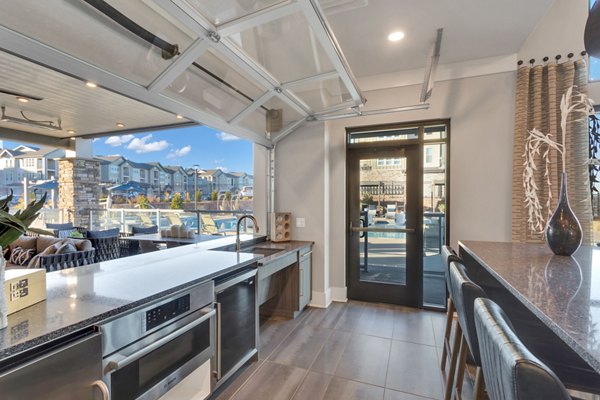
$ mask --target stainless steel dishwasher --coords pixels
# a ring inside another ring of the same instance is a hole
[[[257,271],[255,266],[215,279],[215,286],[217,317],[217,335],[216,358],[214,375],[215,381],[215,387],[217,387],[240,368],[245,362],[258,355],[258,312],[256,276]]]

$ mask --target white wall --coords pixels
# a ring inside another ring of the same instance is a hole
[[[455,247],[458,240],[465,239],[507,241],[511,240],[511,201],[512,145],[514,117],[515,74],[512,72],[437,83],[428,110],[365,117],[327,122],[327,128],[330,132],[331,194],[331,226],[330,249],[331,283],[335,299],[345,286],[345,229],[347,225],[345,217],[345,128],[355,126],[445,118],[451,118],[450,169],[450,241]],[[365,93],[370,109],[387,108],[415,102],[419,95],[421,87],[416,86],[374,91]]]
[[[276,180],[275,203],[275,210],[280,212],[291,211],[293,220],[292,239],[314,241],[312,263],[312,305],[325,307],[329,305],[331,297],[329,289],[329,270],[328,261],[324,256],[328,242],[326,238],[326,226],[328,222],[325,217],[327,213],[325,203],[325,173],[326,169],[325,138],[323,124],[319,123],[305,126],[296,131],[278,144],[275,152]],[[304,218],[306,227],[297,229],[295,222],[296,218]]]

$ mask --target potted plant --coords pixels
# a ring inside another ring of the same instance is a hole
[[[38,233],[47,234],[47,232],[29,227],[37,218],[40,210],[43,206],[46,200],[46,194],[38,201],[33,201],[27,205],[24,209],[17,211],[14,215],[9,213],[9,206],[14,197],[12,192],[5,198],[0,200],[0,251],[7,247],[22,235],[28,230]],[[6,260],[0,256],[0,329],[7,327],[7,308],[4,288]]]

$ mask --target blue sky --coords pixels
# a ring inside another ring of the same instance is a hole
[[[121,155],[136,162],[148,162],[157,161],[164,165],[181,165],[185,167],[190,167],[197,163],[202,168],[209,169],[221,167],[229,171],[244,171],[252,174],[253,166],[253,151],[251,142],[236,137],[204,126],[191,127],[129,135],[99,138],[93,142],[94,155]],[[4,146],[10,148],[16,147],[19,143],[5,142]]]

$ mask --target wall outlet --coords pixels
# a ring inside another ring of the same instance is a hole
[[[296,218],[296,227],[299,228],[304,228],[305,226],[305,218],[301,217],[297,217],[299,218]]]

